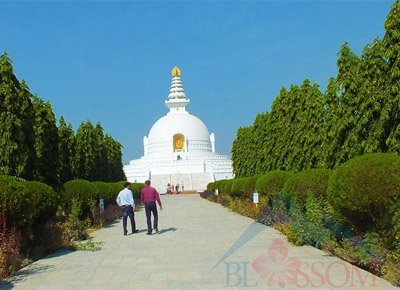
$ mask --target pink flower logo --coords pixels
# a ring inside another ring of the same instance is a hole
[[[277,283],[281,288],[285,287],[287,281],[289,285],[297,283],[297,276],[300,271],[301,262],[298,258],[288,257],[289,249],[283,242],[281,239],[274,239],[271,246],[268,249],[268,256],[261,256],[252,262],[252,266],[255,270],[259,274],[261,278],[265,278],[268,279],[268,285],[271,286],[275,285]]]

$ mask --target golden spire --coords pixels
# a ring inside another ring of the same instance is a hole
[[[181,73],[180,69],[176,66],[172,69],[172,70],[171,72],[173,77],[179,77]]]

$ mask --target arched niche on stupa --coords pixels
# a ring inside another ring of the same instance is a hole
[[[173,136],[173,148],[174,152],[180,152],[184,151],[185,140],[185,136],[183,134],[179,133],[178,133]]]

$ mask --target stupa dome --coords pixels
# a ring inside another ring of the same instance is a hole
[[[156,142],[171,141],[175,134],[182,134],[187,138],[189,142],[192,140],[210,142],[210,134],[205,124],[198,118],[192,115],[187,112],[177,112],[173,113],[170,113],[164,116],[157,121],[152,127],[149,133],[148,138],[148,144],[154,143]]]

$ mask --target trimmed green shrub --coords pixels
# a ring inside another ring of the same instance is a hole
[[[219,193],[223,193],[225,183],[227,182],[227,179],[225,179],[218,181],[214,186],[214,190],[218,189]]]
[[[114,195],[112,190],[111,187],[110,183],[108,183],[100,181],[96,181],[91,183],[96,187],[96,194],[99,198],[103,198],[104,200],[105,206],[113,203],[114,201],[115,203],[115,197],[113,200]]]
[[[51,220],[56,214],[58,207],[60,198],[58,194],[51,187],[46,184],[36,181],[26,181],[21,183],[26,189],[30,197],[30,200],[34,208],[34,214],[33,219],[38,221],[43,222]]]
[[[0,205],[1,215],[7,216],[7,224],[11,226],[15,226],[19,229],[24,229],[30,225],[36,212],[35,206],[36,204],[31,198],[31,196],[25,186],[23,186],[23,182],[17,181],[13,178],[9,176],[0,176]]]
[[[133,194],[134,199],[139,199],[140,197],[141,190],[143,189],[144,185],[144,183],[132,183],[131,186],[131,190]]]
[[[328,192],[328,199],[332,206],[352,223],[360,231],[381,231],[387,229],[390,224],[391,217],[389,215],[390,209],[400,197],[400,157],[392,154],[378,153],[362,155],[352,159],[343,164],[338,168],[329,181]]]
[[[305,204],[308,193],[318,197],[325,198],[327,193],[328,181],[332,173],[330,170],[318,169],[310,169],[295,174],[290,177],[286,182],[284,188],[285,193],[295,201],[299,205],[301,209],[304,209]]]
[[[252,193],[255,191],[255,185],[259,177],[259,175],[255,175],[257,176],[246,177],[244,180],[242,188],[242,191],[247,194]]]
[[[210,187],[211,189],[209,190],[214,190],[218,189],[218,188],[223,180],[217,180],[219,181],[215,181],[211,183]]]
[[[128,181],[120,181],[111,183],[110,184],[112,195],[112,203],[116,204],[116,199],[120,191],[124,189],[124,184]]]
[[[222,193],[227,194],[231,194],[232,190],[231,192],[232,185],[234,181],[234,179],[228,179],[223,183],[221,183],[221,189]]]
[[[63,207],[67,214],[69,214],[72,206],[71,202],[74,197],[81,206],[82,217],[86,217],[90,214],[90,210],[89,203],[90,205],[90,200],[94,199],[98,201],[98,190],[96,186],[90,182],[86,180],[81,179],[77,179],[66,182],[61,189],[62,203]]]
[[[214,191],[218,189],[219,190],[220,190],[221,182],[222,184],[225,180],[223,179],[221,180],[219,180],[209,183],[209,189],[207,190],[212,190]]]
[[[115,203],[115,201],[120,191],[124,189],[124,184],[128,181],[117,181],[119,182],[110,183],[111,190],[112,194],[111,199],[111,203]],[[133,194],[134,199],[136,200],[140,199],[140,194],[141,190],[144,186],[144,183],[131,183],[131,190]]]
[[[237,178],[233,179],[233,181],[231,187],[231,195],[237,197],[245,197],[245,193],[247,193],[243,191],[243,185],[246,178],[247,177],[240,177],[242,178]]]
[[[218,189],[218,187],[222,181],[225,181],[223,180],[216,180],[218,181],[210,182],[207,186],[207,190],[214,190]]]
[[[124,188],[124,184],[128,181],[124,180],[123,180],[121,181],[114,182],[111,184],[115,185],[115,190],[116,188],[120,189],[118,191],[122,190]]]
[[[255,188],[257,192],[265,194],[269,197],[276,196],[277,196],[279,192],[283,190],[286,182],[289,178],[293,176],[293,172],[277,170],[276,171],[272,171],[265,174],[259,177],[256,183]]]

